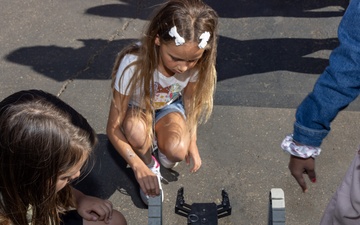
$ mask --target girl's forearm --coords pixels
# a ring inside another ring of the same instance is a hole
[[[132,169],[136,168],[139,164],[143,164],[143,162],[141,159],[135,152],[127,141],[120,129],[114,129],[113,131],[108,133],[108,136],[111,142],[116,150],[123,158],[129,165]]]

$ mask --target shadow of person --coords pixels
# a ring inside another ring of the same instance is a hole
[[[337,38],[319,39],[286,38],[278,39],[268,39],[248,40],[242,41],[227,37],[220,36],[219,40],[217,61],[218,81],[246,75],[282,70],[304,73],[315,74],[321,73],[328,63],[328,59],[307,56],[322,50],[333,50],[338,44]],[[106,40],[81,40],[85,46],[78,49],[54,46],[37,46],[20,48],[8,54],[5,58],[9,61],[23,65],[31,66],[34,70],[48,77],[58,81],[64,81],[68,79],[86,79],[99,80],[110,79],[110,76],[114,61],[118,52],[127,44],[135,42],[137,39],[126,39],[109,42]]]
[[[344,11],[348,5],[349,1],[347,0],[324,0],[320,1],[308,0],[266,0],[268,1],[258,0],[247,1],[221,0],[206,0],[204,1],[215,10],[221,18],[239,18],[262,17],[269,17],[280,16],[284,17],[315,18],[338,17],[343,15]],[[148,20],[152,12],[157,5],[163,3],[163,1],[156,0],[142,1],[140,3],[130,0],[123,0],[118,4],[113,4],[101,5],[87,9],[84,14],[104,17],[117,18],[126,18]]]
[[[159,0],[136,1],[130,0],[122,0],[121,3],[115,4],[111,4],[101,5],[90,8],[85,11],[85,14],[104,17],[117,18],[121,19],[124,18],[147,20],[156,6],[164,2],[165,1]]]
[[[116,56],[122,49],[125,46],[136,41],[135,39],[125,39],[113,41],[98,39],[77,40],[83,42],[83,46],[79,48],[62,47],[53,45],[49,46],[39,46],[23,47],[15,50],[6,55],[6,60],[8,61],[32,67],[31,68],[35,71],[57,81],[65,81],[71,79],[81,79],[104,80],[110,79],[111,72]]]
[[[261,0],[257,0],[247,1],[243,0],[239,1],[227,0],[205,0],[205,2],[211,6],[215,10],[221,18],[240,18],[263,17],[268,17],[283,16],[281,17],[315,18],[338,17],[342,16],[349,3],[349,0],[325,0],[321,1],[307,0],[269,0],[265,1]]]
[[[98,140],[99,142],[92,155],[81,176],[78,181],[73,184],[74,187],[79,190],[88,195],[98,197],[104,199],[108,199],[117,191],[125,195],[130,196],[135,206],[139,208],[148,208],[143,202],[139,194],[140,188],[132,169],[128,167],[127,162],[123,159],[110,142],[106,134],[98,134]],[[166,177],[165,184],[179,180],[176,178],[180,175],[176,171],[163,168],[161,168],[161,173]]]
[[[221,36],[219,40],[217,61],[218,81],[249,75],[282,70],[301,73],[312,74],[320,74],[328,64],[327,56],[321,57],[311,56],[325,50],[330,51],[337,47],[339,43],[337,38],[318,39],[289,38],[267,39],[247,40],[243,41]]]
[[[104,199],[108,199],[117,191],[123,194],[130,196],[135,206],[139,208],[146,208],[146,205],[142,201],[139,194],[139,186],[133,173],[132,169],[127,167],[127,163],[116,151],[105,134],[99,134],[98,137],[99,142],[92,155],[88,166],[84,169],[83,173],[85,177],[82,176],[73,186],[77,189],[88,195],[95,196]]]

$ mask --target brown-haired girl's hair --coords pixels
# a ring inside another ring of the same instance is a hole
[[[213,106],[213,98],[216,82],[216,73],[215,66],[216,58],[218,17],[216,12],[210,7],[200,0],[170,0],[159,7],[155,12],[141,40],[141,44],[134,44],[127,47],[120,52],[115,62],[112,73],[112,86],[113,88],[117,72],[120,62],[126,54],[134,54],[138,56],[137,60],[128,66],[125,70],[134,65],[134,74],[128,87],[129,93],[132,93],[136,87],[142,87],[143,102],[141,104],[145,106],[145,113],[149,135],[152,136],[152,107],[151,103],[153,86],[154,84],[153,75],[158,65],[158,46],[154,44],[156,37],[159,37],[161,43],[167,43],[175,41],[169,34],[170,29],[175,25],[178,33],[184,38],[186,42],[191,42],[200,43],[199,36],[205,32],[210,32],[210,38],[202,57],[197,63],[196,67],[198,70],[198,79],[196,91],[191,102],[184,102],[186,109],[187,122],[191,132],[195,131],[198,122],[206,122],[212,112]]]
[[[84,117],[83,117],[71,107],[55,96],[39,90],[29,90],[15,93],[0,102],[0,193],[2,197],[0,204],[0,220],[11,221],[12,224],[28,224],[27,212],[30,207],[32,212],[31,224],[52,225],[60,224],[59,214],[61,210],[68,209],[74,205],[69,184],[56,194],[56,184],[59,176],[74,166],[81,160],[86,159],[91,153],[93,148],[97,142],[96,134]]]

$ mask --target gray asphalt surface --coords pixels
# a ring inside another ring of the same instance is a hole
[[[337,28],[348,2],[343,0],[312,1],[308,0],[280,1],[206,0],[220,15],[220,34],[217,65],[218,75],[214,112],[209,122],[199,128],[198,143],[203,162],[202,168],[195,174],[190,174],[187,165],[183,162],[173,171],[161,170],[168,183],[163,185],[165,196],[163,207],[163,225],[186,224],[186,218],[174,213],[177,190],[184,186],[184,196],[187,203],[215,202],[220,204],[222,188],[228,192],[233,215],[219,219],[219,224],[249,225],[268,224],[268,199],[271,188],[281,188],[285,191],[286,223],[290,225],[318,224],[327,203],[341,181],[360,143],[360,103],[356,100],[334,120],[331,132],[322,145],[323,153],[317,160],[317,184],[309,184],[309,193],[303,194],[287,169],[288,157],[280,148],[280,144],[285,135],[291,132],[296,107],[312,88],[318,76],[327,65],[330,52],[338,45]],[[76,186],[86,193],[113,200],[115,207],[125,215],[130,225],[147,224],[147,210],[141,201],[138,192],[139,188],[132,172],[108,142],[105,132],[111,93],[110,86],[110,73],[116,54],[123,46],[139,38],[151,10],[162,0],[93,0],[81,1],[27,0],[2,1],[0,9],[0,68],[1,74],[0,87],[0,100],[16,91],[37,88],[58,95],[85,116],[98,133],[100,144],[96,151],[96,163],[91,173]]]

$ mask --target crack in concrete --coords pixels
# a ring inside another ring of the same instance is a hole
[[[92,56],[90,56],[86,64],[85,68],[79,71],[68,79],[65,82],[62,86],[57,94],[57,97],[61,96],[61,95],[70,84],[78,77],[84,72],[88,70],[92,65],[97,57],[108,47],[111,42],[115,40],[116,37],[120,37],[122,34],[128,27],[130,23],[133,19],[132,19],[125,22],[121,30],[119,30],[113,35],[109,38],[105,45],[101,46]]]
[[[74,75],[72,76],[67,80],[65,82],[62,86],[57,94],[58,97],[62,96],[61,95],[72,82],[84,72],[88,70],[91,66],[95,60],[95,58],[101,54],[109,45],[112,41],[114,41],[116,37],[120,37],[122,32],[126,31],[126,30],[129,26],[129,24],[135,19],[130,19],[126,21],[122,27],[121,30],[117,30],[115,34],[110,37],[106,44],[101,47],[100,48],[96,53],[89,58],[86,64],[85,68],[79,71]],[[136,16],[140,15],[141,11],[144,9],[146,1],[140,0],[137,3]]]

